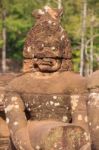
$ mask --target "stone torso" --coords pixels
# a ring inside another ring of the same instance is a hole
[[[7,88],[8,91],[16,92],[20,95],[22,99],[26,109],[26,113],[28,114],[28,118],[34,120],[45,120],[47,119],[52,120],[56,120],[66,122],[70,122],[71,120],[71,112],[70,95],[69,90],[68,92],[67,88],[70,83],[70,81],[66,79],[66,76],[70,75],[68,72],[67,75],[64,73],[56,73],[52,75],[41,75],[33,73],[30,73],[20,76],[10,83],[8,87]]]
[[[70,97],[68,95],[64,94],[59,94],[55,93],[57,94],[22,94],[22,98],[25,104],[25,106],[27,110],[30,115],[30,119],[35,120],[45,120],[47,119],[61,121],[65,122],[69,122],[71,121],[70,106]]]
[[[50,121],[55,122],[59,121],[60,123],[65,122],[72,122],[74,118],[72,117],[76,115],[78,119],[80,113],[80,117],[83,110],[80,106],[80,108],[77,107],[77,101],[78,103],[80,99],[76,99],[76,101],[74,105],[76,109],[76,113],[72,111],[72,102],[71,95],[80,92],[82,93],[85,88],[84,86],[85,84],[84,80],[80,77],[71,72],[65,72],[49,73],[45,73],[35,72],[37,73],[30,72],[32,73],[28,73],[21,75],[12,81],[10,83],[6,88],[6,96],[5,101],[6,107],[5,111],[8,115],[7,120],[11,129],[13,130],[13,133],[17,133],[17,130],[21,132],[22,126],[28,125],[26,124],[30,122],[34,124],[36,120],[37,121],[42,123],[42,121],[46,122]],[[80,120],[81,123],[83,123],[83,120]],[[26,121],[28,120],[34,120],[32,121]],[[82,87],[81,85],[82,82]],[[82,107],[82,102],[81,105]],[[26,113],[23,112],[25,111]],[[34,126],[33,127],[35,130]]]

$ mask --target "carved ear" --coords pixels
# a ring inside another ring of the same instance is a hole
[[[32,13],[33,16],[37,19],[38,19],[43,15],[46,13],[42,10],[40,9],[38,10],[34,10]]]
[[[32,12],[32,16],[36,18],[37,18],[38,14],[37,15],[37,10],[35,10]]]
[[[55,16],[57,20],[58,19],[62,16],[63,12],[63,9],[53,9],[56,14]]]

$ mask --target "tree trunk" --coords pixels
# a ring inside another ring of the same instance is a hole
[[[61,9],[62,7],[62,0],[58,0],[58,9]]]
[[[2,54],[2,72],[5,73],[6,71],[6,27],[5,22],[6,16],[6,12],[7,11],[3,10],[2,15],[2,26],[3,24],[2,29],[2,35],[3,41]]]
[[[47,5],[50,5],[50,0],[47,0]]]
[[[83,0],[83,5],[82,18],[82,29],[81,42],[81,57],[80,70],[80,75],[84,76],[86,72],[86,66],[85,68],[86,64],[86,58],[84,57],[86,57],[85,53],[85,49],[86,37],[86,24],[87,10],[87,0]]]
[[[94,73],[93,72],[93,39],[94,41],[93,36],[93,22],[91,22],[91,29],[90,27],[91,33],[91,38],[92,36],[90,43],[90,74]]]

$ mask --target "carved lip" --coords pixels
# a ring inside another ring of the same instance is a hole
[[[46,65],[49,66],[53,66],[53,62],[54,63],[52,59],[50,58],[46,58],[42,59],[39,63],[39,65],[46,66]]]

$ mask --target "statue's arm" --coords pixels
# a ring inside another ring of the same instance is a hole
[[[85,130],[85,134],[84,132],[86,139],[86,143],[87,141],[86,149],[84,146],[84,149],[89,150],[91,150],[91,141],[90,136],[89,125],[87,111],[87,96],[82,94],[77,94],[79,95],[72,95],[71,98],[71,104],[72,114],[71,112],[72,116],[72,123],[81,127]],[[83,150],[83,148],[81,149]]]
[[[89,135],[89,132],[90,134],[89,129],[89,125],[87,111],[87,96],[86,95],[82,95],[78,94],[79,95],[72,95],[71,98],[71,104],[72,114],[71,112],[72,116],[72,122],[80,126],[84,129],[85,129],[86,135],[88,139]]]
[[[14,92],[8,92],[7,94],[6,92],[5,101],[5,107],[6,121],[7,121],[11,136],[13,142],[16,148],[20,150],[21,149],[23,148],[25,150],[30,149],[28,150],[33,150],[33,148],[31,146],[28,133],[27,126],[27,121],[24,110],[25,110],[25,107],[23,102],[19,94],[18,94]]]
[[[72,116],[72,122],[76,123],[81,126],[86,130],[88,130],[88,122],[87,109],[86,100],[86,96],[81,95],[77,94],[79,95],[72,95],[71,98],[71,102]]]
[[[85,129],[85,130],[89,132],[88,120],[87,111],[87,99],[86,95],[74,94],[76,95],[72,95],[71,97],[71,101],[72,115],[72,122],[78,125],[79,125]]]

